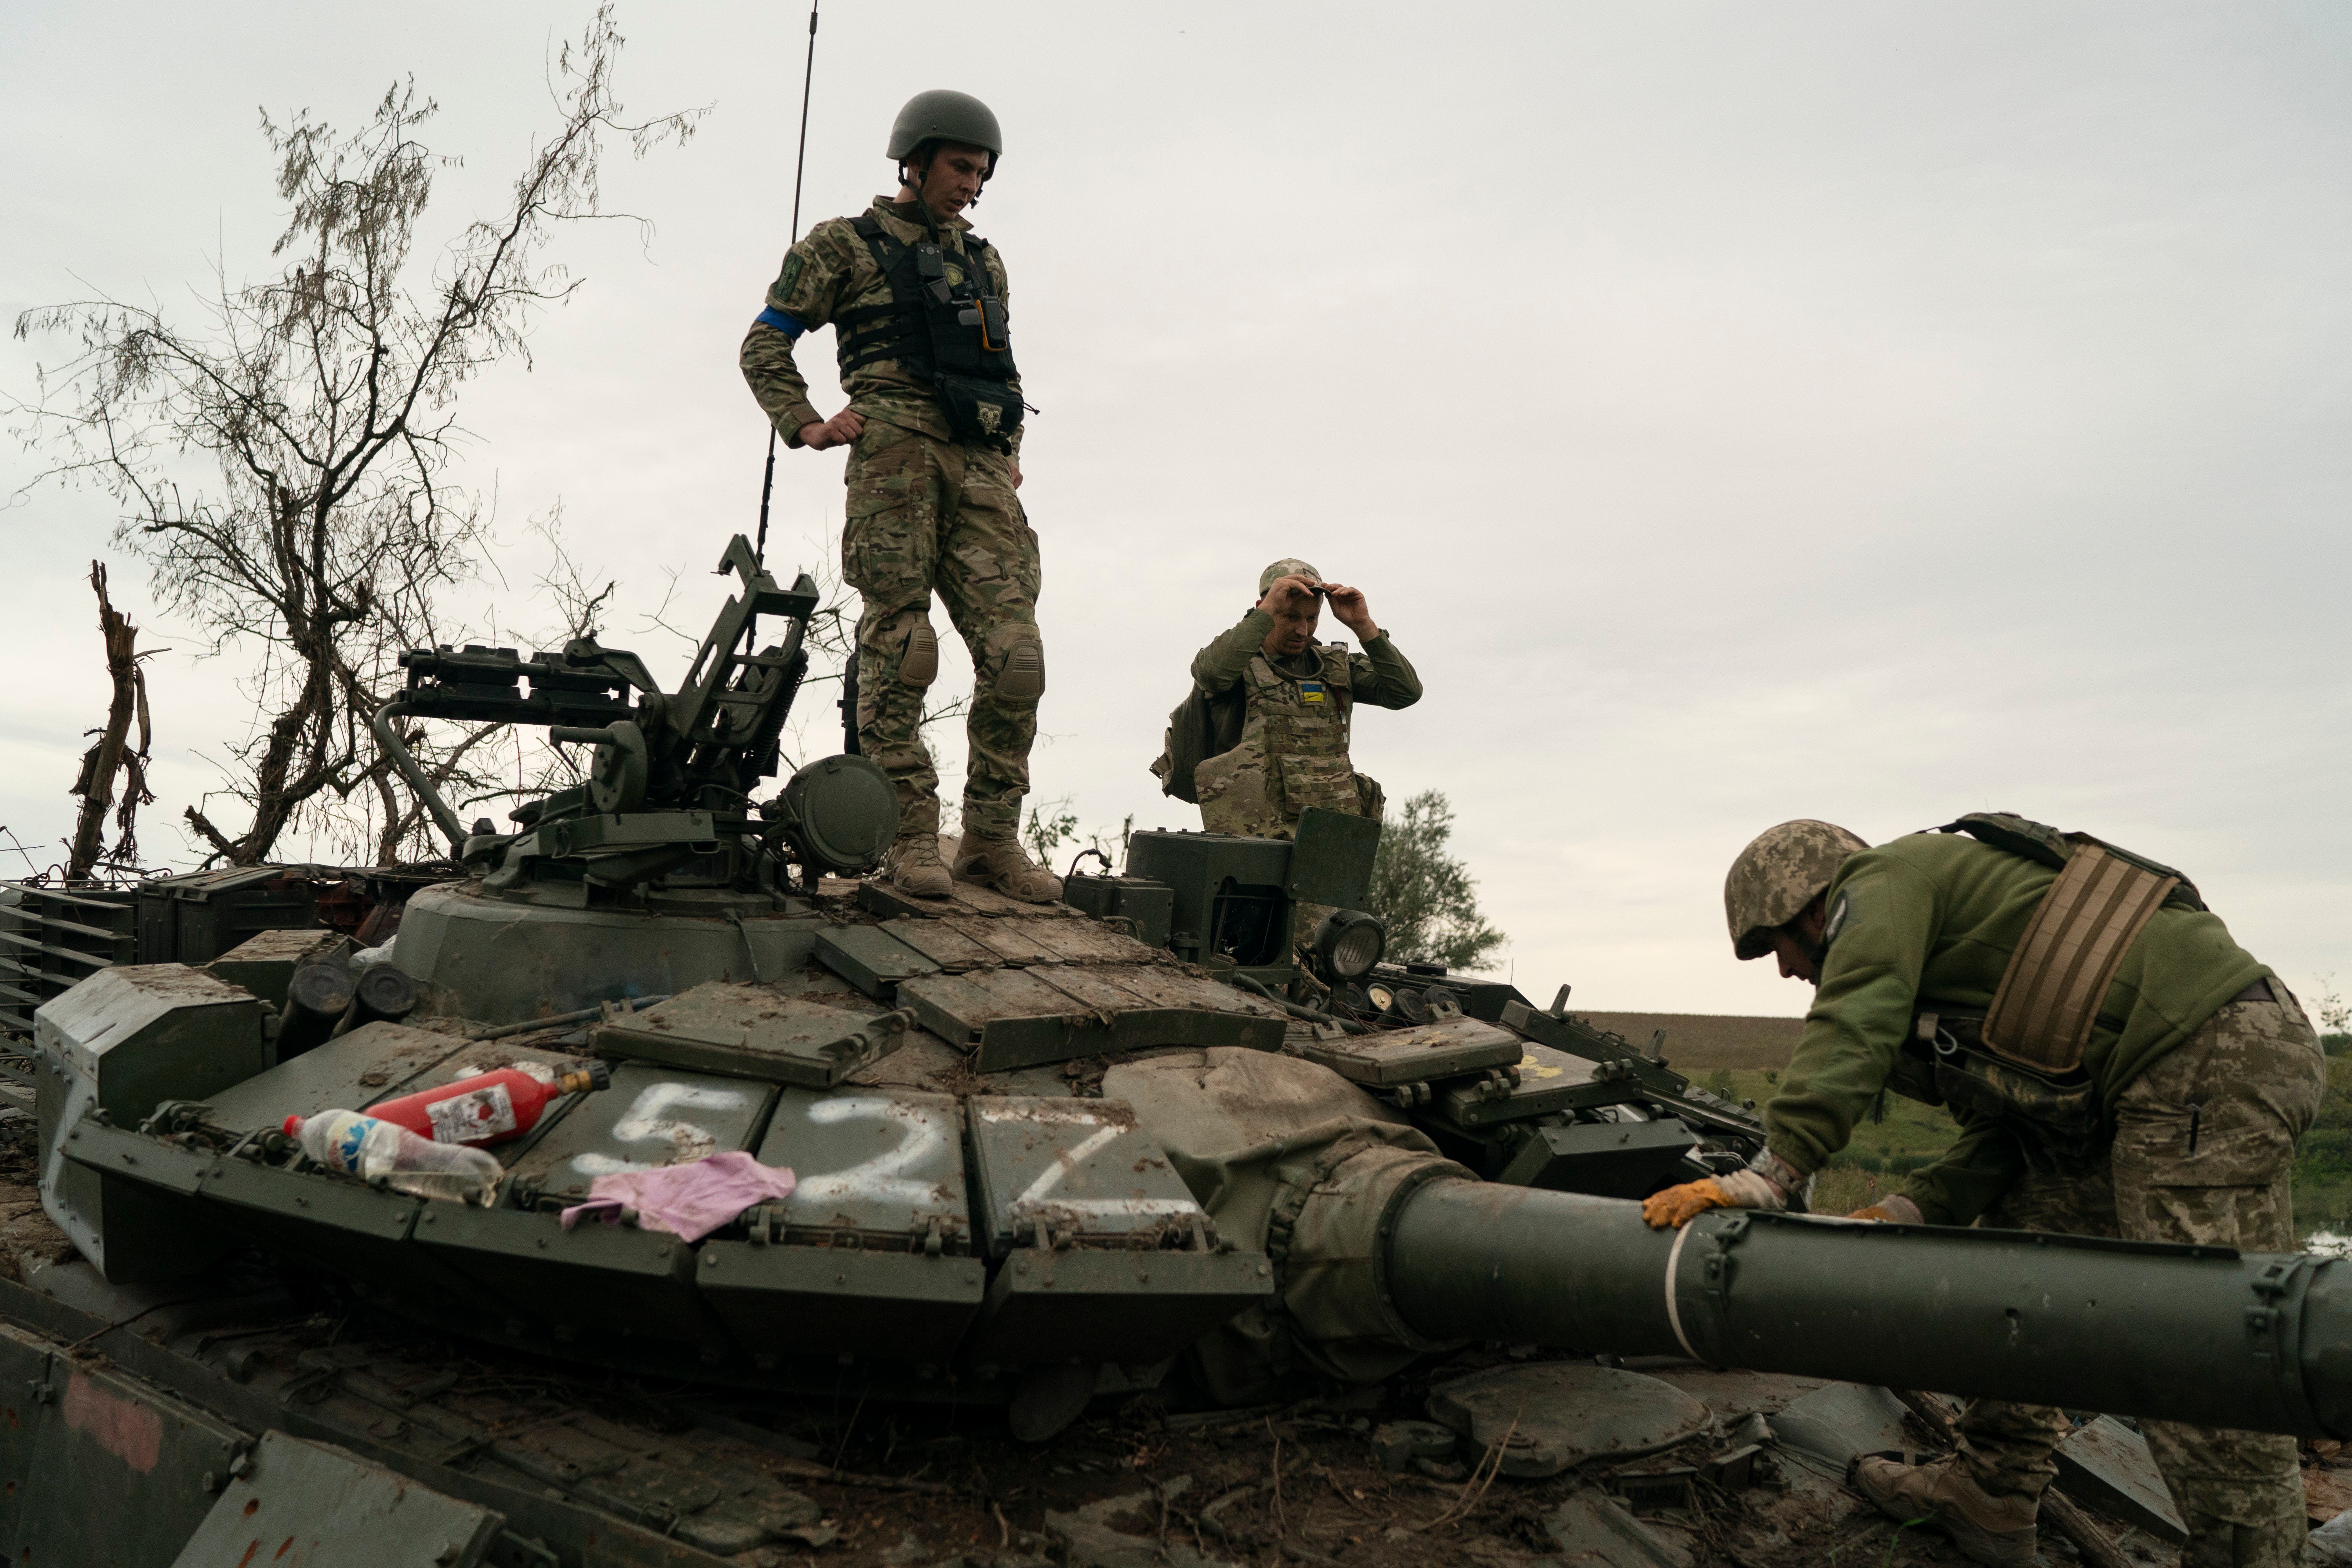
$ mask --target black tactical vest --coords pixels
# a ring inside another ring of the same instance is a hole
[[[1008,450],[1023,413],[1023,403],[1011,384],[1018,374],[1008,343],[1005,307],[996,295],[987,268],[988,242],[967,233],[960,257],[929,239],[908,246],[889,234],[870,213],[851,219],[853,227],[866,241],[893,296],[891,304],[845,310],[834,319],[841,374],[882,360],[896,360],[919,379],[929,380],[956,437]]]

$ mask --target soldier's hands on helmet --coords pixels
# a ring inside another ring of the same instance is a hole
[[[865,422],[864,416],[846,408],[828,420],[805,424],[796,433],[803,445],[813,450],[821,450],[852,442],[861,436]]]
[[[1362,641],[1368,642],[1380,636],[1379,627],[1371,616],[1366,598],[1360,590],[1349,585],[1328,582],[1323,585],[1333,615]]]
[[[1278,577],[1269,585],[1256,608],[1271,616],[1300,613],[1318,593],[1320,585],[1297,573]]]

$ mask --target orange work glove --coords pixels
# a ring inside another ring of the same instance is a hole
[[[1735,1201],[1713,1177],[1693,1181],[1660,1191],[1643,1200],[1643,1217],[1652,1228],[1679,1228],[1706,1210],[1721,1206],[1737,1206]]]
[[[1925,1223],[1922,1212],[1913,1201],[1900,1194],[1894,1194],[1868,1206],[1853,1211],[1844,1217],[1857,1220],[1916,1225]]]
[[[1778,1211],[1787,1207],[1787,1188],[1752,1167],[1717,1177],[1705,1178],[1661,1191],[1643,1201],[1643,1218],[1653,1228],[1678,1228],[1710,1208],[1724,1206]],[[1774,1164],[1794,1176],[1793,1169],[1776,1160]]]

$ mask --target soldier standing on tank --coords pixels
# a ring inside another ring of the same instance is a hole
[[[1236,625],[1199,651],[1191,667],[1195,689],[1188,701],[1224,707],[1228,733],[1213,753],[1193,763],[1172,724],[1167,745],[1153,770],[1171,794],[1198,802],[1207,831],[1286,839],[1294,836],[1301,812],[1312,806],[1379,819],[1385,801],[1378,783],[1352,770],[1349,747],[1352,710],[1359,701],[1397,710],[1419,701],[1423,690],[1413,668],[1372,619],[1365,595],[1353,586],[1326,583],[1313,566],[1294,557],[1270,564],[1259,578],[1260,601]],[[1360,640],[1363,651],[1350,656],[1342,645],[1315,643],[1322,603],[1328,598],[1334,614]],[[1171,782],[1191,763],[1192,795]]]
[[[888,862],[893,882],[915,896],[945,896],[952,880],[939,854],[938,775],[919,731],[925,692],[938,671],[938,639],[928,612],[936,592],[973,658],[974,688],[967,726],[969,759],[954,874],[1033,902],[1058,900],[1061,882],[1023,853],[1016,839],[1045,671],[1034,606],[1041,586],[1038,541],[1017,498],[1023,401],[1006,331],[1007,277],[1002,258],[961,216],[993,173],[1003,147],[997,119],[982,102],[957,91],[921,92],[900,110],[887,144],[901,186],[857,216],[821,222],[791,248],[740,352],[740,368],[762,408],[792,447],[850,447],[842,573],[862,596],[856,655],[858,745],[895,783],[902,820]],[[801,333],[832,324],[848,406],[828,419],[818,415],[793,355]]]
[[[1644,1216],[1663,1229],[1717,1205],[1792,1209],[1883,1089],[1952,1108],[1962,1131],[1949,1153],[1853,1218],[2004,1227],[2283,1252],[2295,1249],[2289,1174],[2295,1142],[2313,1121],[2326,1080],[2323,1054],[2304,1012],[2272,971],[2242,950],[2179,874],[2094,839],[1989,813],[1873,848],[1849,831],[1817,820],[1782,823],[1751,843],[1730,868],[1725,900],[1737,957],[1778,956],[1781,973],[1817,987],[1795,1055],[1764,1111],[1768,1145],[1746,1171],[1667,1189],[1645,1201]],[[1887,1513],[1938,1524],[1974,1562],[2032,1564],[2039,1496],[2056,1473],[2051,1454],[2072,1427],[2060,1409],[1976,1399],[1959,1420],[1959,1452],[1918,1467],[1865,1458],[1853,1479]],[[2302,1562],[2306,1519],[2294,1438],[2147,1421],[2142,1429],[2190,1532],[2183,1564],[2282,1568]]]

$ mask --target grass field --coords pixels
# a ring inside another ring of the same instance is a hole
[[[1591,1023],[1645,1049],[1656,1030],[1665,1029],[1664,1055],[1676,1070],[1696,1076],[1719,1068],[1751,1070],[1776,1068],[1789,1060],[1802,1027],[1802,1017],[1640,1013],[1588,1013],[1580,1015]]]
[[[1849,1149],[1841,1152],[1817,1183],[1813,1206],[1822,1213],[1845,1213],[1872,1202],[1882,1192],[1900,1191],[1905,1173],[1931,1163],[1948,1148],[1958,1131],[1945,1110],[1889,1095],[1884,1121],[1859,1123]],[[2316,1122],[2300,1143],[2294,1179],[2294,1205],[2298,1237],[2319,1230],[2352,1236],[2352,1035],[2329,1035],[2329,1086]],[[1754,1100],[1760,1107],[1773,1091],[1779,1076],[1777,1068],[1695,1070],[1682,1068],[1703,1087],[1738,1100]]]

